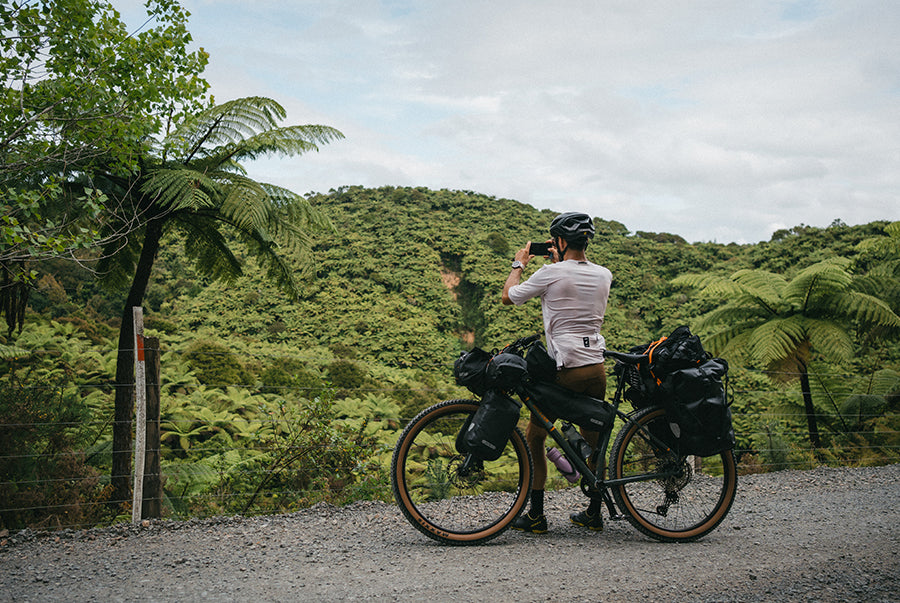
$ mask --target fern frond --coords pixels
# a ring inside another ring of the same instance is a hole
[[[784,277],[767,271],[744,269],[736,272],[731,276],[732,280],[740,286],[742,292],[753,297],[759,305],[765,308],[772,314],[777,313],[777,309],[781,302],[782,292],[786,285]]]
[[[7,345],[0,343],[0,360],[10,360],[18,358],[22,358],[30,356],[31,352],[23,348],[13,345]]]
[[[900,328],[900,317],[892,309],[889,304],[881,299],[868,294],[855,291],[851,291],[826,298],[824,305],[830,315],[838,316],[857,321],[866,327],[879,326],[894,328]]]
[[[308,260],[309,254],[301,254],[301,264],[296,268],[290,265],[286,258],[279,254],[277,244],[261,231],[249,231],[241,234],[253,254],[266,271],[267,276],[271,279],[284,291],[293,298],[298,296],[300,292],[295,275],[297,268],[304,274],[311,264]]]
[[[686,274],[675,278],[670,281],[673,285],[680,286],[687,286],[700,290],[701,295],[713,297],[728,297],[738,294],[742,292],[741,288],[729,278],[707,274]]]
[[[850,288],[853,278],[849,271],[850,260],[845,258],[831,258],[807,267],[789,282],[783,292],[784,300],[802,312],[815,307],[819,300]]]
[[[854,350],[853,343],[844,325],[828,320],[818,320],[807,318],[802,318],[805,333],[808,340],[814,350],[836,360],[845,361],[852,359]]]
[[[181,125],[170,137],[180,142],[184,149],[183,156],[178,158],[182,161],[190,161],[197,155],[201,148],[214,148],[239,142],[260,132],[277,127],[278,122],[286,117],[286,112],[282,106],[272,99],[261,97],[246,97],[215,105],[198,114]]]
[[[699,329],[705,329],[714,327],[718,325],[754,325],[768,318],[771,315],[760,306],[748,300],[749,303],[741,303],[737,301],[717,308],[700,317],[697,321],[695,326]]]
[[[214,198],[221,193],[218,183],[202,172],[180,166],[156,169],[150,172],[141,187],[141,192],[146,195],[153,196],[156,204],[161,207],[176,211],[185,209],[192,210],[198,210],[215,206]]]
[[[882,369],[875,372],[872,376],[868,385],[865,393],[884,396],[900,391],[900,372],[890,369]]]
[[[751,356],[761,364],[766,366],[783,361],[795,356],[807,339],[803,322],[796,317],[789,317],[785,318],[773,318],[755,328],[749,335],[747,343],[749,347]]]
[[[227,241],[218,228],[217,220],[211,215],[203,215],[195,213],[179,214],[177,220],[178,226],[185,231],[185,252],[188,257],[195,261],[200,272],[208,274],[211,278],[232,282],[243,273],[242,264],[234,255],[228,245]]]
[[[743,325],[734,325],[703,338],[703,342],[706,350],[718,356],[734,359],[742,358],[747,355],[748,348],[746,342],[751,331],[743,327]]]
[[[862,241],[857,245],[857,250],[862,251],[874,252],[879,255],[886,256],[900,257],[900,221],[895,221],[885,226],[884,231],[886,236],[873,237]]]
[[[235,161],[250,160],[266,155],[273,154],[284,156],[295,156],[310,152],[319,150],[319,145],[343,138],[343,134],[337,130],[326,126],[312,125],[300,125],[270,129],[244,139],[216,149],[211,153],[211,157],[219,157],[223,159],[231,159]]]
[[[337,233],[336,229],[327,215],[313,206],[306,198],[287,189],[266,183],[260,183],[271,200],[273,205],[283,212],[288,222],[298,225],[311,231]]]
[[[226,193],[222,199],[219,211],[225,219],[241,230],[259,229],[264,230],[274,221],[275,217],[274,209],[264,188],[257,182],[249,178],[239,175],[228,175],[229,184],[226,188]]]

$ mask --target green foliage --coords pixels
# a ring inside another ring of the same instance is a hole
[[[325,386],[320,375],[308,368],[308,364],[291,357],[282,356],[272,359],[260,375],[260,380],[263,385],[260,390],[265,393],[276,393],[286,397],[290,391],[296,391],[303,397],[309,399],[320,395]]]
[[[65,382],[29,380],[27,386],[14,379],[4,379],[0,384],[0,500],[4,501],[0,514],[0,528],[20,529],[40,522],[47,526],[90,524],[102,516],[102,509],[93,504],[102,496],[99,472],[86,464],[83,449],[88,440],[91,415],[75,393]]]
[[[185,351],[185,359],[201,383],[217,387],[246,384],[251,380],[250,376],[231,349],[222,343],[203,340],[198,340]]]
[[[0,75],[3,84],[0,111],[0,262],[4,280],[27,284],[36,280],[34,261],[49,257],[72,257],[73,253],[91,246],[118,241],[129,234],[130,228],[118,229],[103,240],[99,227],[121,219],[118,202],[88,184],[99,165],[119,176],[134,171],[149,139],[161,131],[164,121],[199,109],[205,101],[206,82],[200,77],[208,59],[204,51],[188,51],[191,37],[186,28],[187,12],[173,0],[150,0],[146,9],[157,25],[130,33],[110,2],[81,0],[44,0],[37,2],[12,1],[0,11]],[[0,297],[8,301],[10,287],[2,287]],[[0,307],[9,313],[7,302]],[[13,300],[15,306],[25,301]]]
[[[362,369],[352,361],[344,360],[338,360],[328,366],[326,370],[329,381],[336,387],[344,389],[358,389],[365,383],[366,375]]]
[[[501,306],[499,296],[513,251],[529,240],[544,240],[552,214],[511,201],[468,192],[388,187],[373,189],[351,187],[306,199],[339,228],[311,246],[316,276],[296,274],[297,299],[285,294],[253,256],[252,248],[223,228],[222,238],[243,268],[231,281],[211,280],[176,245],[175,230],[164,238],[147,291],[144,325],[163,340],[163,469],[168,513],[178,515],[288,510],[322,501],[340,503],[363,497],[389,499],[387,472],[390,452],[402,425],[422,409],[440,400],[467,396],[452,382],[451,365],[460,350],[474,344],[499,348],[516,336],[543,330],[538,302],[515,308]],[[771,355],[806,328],[827,351],[849,344],[850,357],[816,355],[811,365],[811,394],[825,449],[813,456],[803,435],[805,413],[799,388],[788,381],[775,384],[752,364],[749,345],[729,351],[735,427],[743,471],[806,467],[823,462],[867,464],[897,460],[899,351],[862,325],[884,309],[865,310],[871,299],[889,291],[885,259],[854,251],[861,240],[882,234],[882,226],[836,227],[828,232],[800,229],[781,240],[753,246],[684,243],[671,236],[631,236],[623,225],[597,220],[604,233],[588,249],[589,258],[610,268],[615,279],[603,331],[611,348],[622,349],[666,335],[678,324],[696,325],[698,317],[720,315],[724,326],[765,321],[761,303],[784,310],[834,307],[848,313],[845,323],[824,314],[818,331],[810,322],[783,322],[760,349]],[[114,336],[122,291],[99,289],[85,273],[54,263],[33,297],[33,314],[20,335],[0,342],[11,351],[0,355],[0,374],[15,373],[20,380],[71,378],[78,386],[78,401],[93,419],[85,460],[92,470],[107,473],[110,461],[111,386],[115,365]],[[821,265],[804,259],[785,272],[774,269],[778,255],[793,256],[792,245],[834,258],[845,249],[853,264],[831,259]],[[671,279],[679,276],[722,297],[699,296]],[[740,300],[740,290],[752,291],[745,308],[721,303],[720,299]],[[855,296],[847,305],[825,295],[834,288]],[[284,253],[287,263],[299,265],[303,250],[291,248]],[[569,485],[559,477],[549,487]],[[828,330],[847,327],[842,337]],[[709,348],[716,339],[702,335]]]

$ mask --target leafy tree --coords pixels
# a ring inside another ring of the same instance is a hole
[[[697,329],[719,329],[706,341],[718,354],[744,354],[770,371],[778,378],[787,379],[799,378],[811,443],[814,448],[820,447],[821,443],[811,391],[809,369],[812,359],[817,356],[836,361],[849,361],[853,356],[852,328],[857,325],[862,332],[874,326],[900,327],[900,317],[882,300],[855,288],[856,280],[850,270],[850,259],[834,258],[807,267],[790,280],[781,275],[761,270],[741,270],[726,278],[708,274],[679,276],[673,280],[674,284],[700,288],[702,293],[729,301],[700,318],[696,325]]]
[[[900,260],[900,221],[887,224],[884,228],[884,232],[885,236],[880,236],[868,238],[860,242],[858,246],[860,250],[893,258],[894,261]]]
[[[118,228],[105,231],[106,242],[126,236],[138,221],[116,200],[97,191],[91,178],[99,165],[120,175],[134,171],[152,136],[162,131],[164,119],[178,120],[180,115],[197,112],[205,101],[206,82],[200,77],[208,58],[203,50],[188,52],[191,37],[186,28],[188,13],[174,0],[148,0],[147,5],[148,22],[154,19],[158,25],[130,35],[116,10],[105,0],[12,0],[0,8],[0,96],[0,263],[0,313],[5,313],[10,333],[17,324],[21,329],[30,284],[38,277],[32,262],[49,257],[72,257],[77,250],[102,244],[99,225],[115,222]]]
[[[117,359],[113,475],[117,495],[125,495],[128,490],[131,394],[134,381],[132,308],[142,305],[156,257],[165,234],[172,232],[182,236],[186,253],[202,275],[231,282],[242,274],[243,263],[233,244],[241,242],[260,263],[270,280],[295,297],[300,289],[287,253],[293,251],[298,258],[308,258],[312,233],[332,228],[329,220],[302,197],[286,189],[253,180],[239,162],[272,153],[296,155],[319,149],[317,145],[344,137],[338,130],[321,125],[278,126],[287,114],[278,103],[268,98],[249,97],[220,104],[188,117],[148,155],[144,156],[137,180],[119,177],[111,171],[96,179],[103,189],[129,201],[143,220],[138,236],[129,237],[126,245],[106,248],[100,270],[131,283],[123,309]]]

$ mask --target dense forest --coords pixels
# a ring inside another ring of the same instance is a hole
[[[176,238],[162,241],[145,299],[145,335],[160,337],[162,352],[162,439],[167,515],[182,516],[232,512],[255,513],[389,496],[386,463],[399,428],[421,409],[441,399],[472,396],[452,382],[451,365],[461,349],[499,347],[519,336],[542,332],[540,306],[535,300],[518,309],[500,305],[500,294],[514,252],[530,240],[545,241],[552,212],[468,191],[347,187],[308,198],[335,228],[314,238],[310,259],[287,253],[300,281],[300,295],[292,300],[247,253],[242,277],[217,281],[196,270]],[[726,279],[735,274],[769,274],[795,281],[840,258],[840,271],[894,311],[900,311],[895,257],[863,243],[885,239],[886,221],[851,227],[837,220],[825,229],[801,225],[775,233],[770,241],[747,245],[689,242],[674,234],[630,231],[627,225],[598,216],[588,258],[611,269],[614,281],[603,331],[610,349],[626,350],[688,325],[731,364],[731,392],[742,470],[761,471],[828,463],[865,464],[896,462],[899,457],[900,358],[896,328],[869,329],[862,313],[843,325],[853,354],[836,355],[827,349],[805,350],[818,440],[810,446],[810,427],[796,374],[754,362],[753,354],[721,345],[712,322],[702,320],[728,303],[684,278]],[[108,475],[117,333],[126,290],[103,282],[89,256],[81,262],[47,261],[29,301],[24,327],[0,337],[0,496],[0,528],[35,524],[82,525],[110,521],[123,512],[124,501],[109,501]],[[529,263],[527,276],[541,261]]]

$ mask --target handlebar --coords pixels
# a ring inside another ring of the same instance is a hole
[[[540,333],[520,338],[504,347],[501,351],[520,355],[533,343],[540,339]]]

